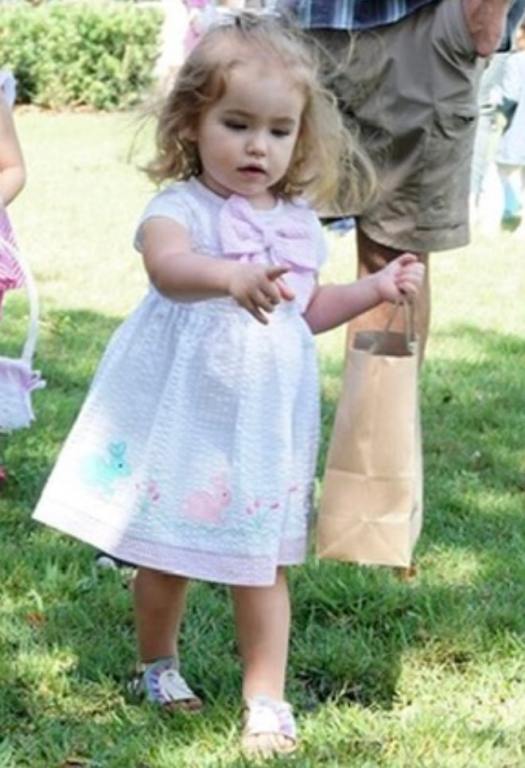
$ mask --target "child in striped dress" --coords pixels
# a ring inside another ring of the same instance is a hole
[[[7,290],[20,287],[23,283],[23,277],[20,267],[3,245],[3,241],[7,241],[8,245],[15,246],[15,241],[12,228],[6,211],[7,207],[20,192],[25,184],[25,169],[23,157],[11,112],[14,103],[16,90],[14,77],[8,71],[0,70],[0,314],[4,295]],[[0,484],[6,480],[6,471],[0,458]]]
[[[21,191],[25,182],[25,169],[23,157],[11,112],[15,97],[15,80],[9,72],[0,70],[0,237],[14,246],[15,242],[13,233],[6,210],[7,207]],[[20,287],[23,281],[20,268],[2,245],[0,239],[0,308],[2,303],[3,295],[8,289]]]

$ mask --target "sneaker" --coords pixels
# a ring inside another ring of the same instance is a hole
[[[123,568],[134,568],[135,566],[128,562],[122,560],[116,557],[103,552],[98,552],[95,556],[95,561],[98,568],[105,569],[115,570]]]

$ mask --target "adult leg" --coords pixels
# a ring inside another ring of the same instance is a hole
[[[269,699],[276,703],[283,703],[284,695],[290,625],[290,607],[287,582],[284,569],[279,568],[275,584],[270,587],[234,587],[232,591],[234,603],[239,647],[243,665],[243,697],[246,702]],[[247,751],[265,755],[290,751],[294,746],[294,740],[282,732],[265,732],[262,728],[260,733],[247,733],[242,742]]]
[[[356,235],[358,259],[357,270],[358,277],[364,277],[377,271],[382,268],[390,261],[400,255],[401,251],[380,244],[370,239],[358,226]],[[415,301],[414,308],[414,322],[415,332],[420,341],[419,352],[419,363],[422,364],[430,325],[431,302],[429,266],[428,254],[418,254],[419,259],[426,266],[424,283]],[[355,333],[362,331],[379,330],[385,327],[392,313],[392,304],[384,302],[371,310],[355,318],[348,324],[347,341],[349,347],[352,343]],[[416,575],[416,569],[415,564],[405,568],[394,568],[396,574],[402,581],[407,581]],[[402,330],[404,319],[403,313],[398,313],[391,327],[394,330]]]
[[[519,167],[513,165],[497,163],[497,168],[501,186],[503,191],[502,202],[499,212],[499,221],[500,225],[504,220],[515,219],[519,214],[519,204],[521,197],[519,174]]]
[[[140,658],[145,668],[143,682],[147,695],[168,708],[195,710],[201,708],[201,702],[187,686],[178,673],[178,638],[185,605],[188,579],[145,568],[139,568],[134,583],[135,616]],[[157,698],[149,689],[152,685],[162,690]]]
[[[403,252],[389,247],[376,242],[367,236],[358,225],[357,232],[357,250],[358,260],[357,271],[358,277],[363,277],[376,272]],[[420,261],[425,264],[426,268],[424,284],[415,301],[415,330],[420,340],[420,358],[422,362],[429,331],[431,304],[430,289],[429,262],[427,254],[418,254]],[[379,330],[384,328],[392,311],[392,305],[386,302],[357,317],[348,324],[348,343],[350,347],[356,332],[367,330]],[[399,330],[404,319],[401,314],[394,322],[393,328]]]
[[[521,206],[521,221],[519,226],[516,231],[516,236],[521,239],[525,238],[525,166],[521,166],[519,172],[520,178],[519,199]]]

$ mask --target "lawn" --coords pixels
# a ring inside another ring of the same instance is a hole
[[[426,526],[417,550],[418,577],[403,584],[388,570],[315,562],[291,572],[294,615],[288,695],[297,710],[302,741],[296,757],[267,764],[313,768],[524,768],[525,752],[525,243],[504,232],[499,237],[476,239],[468,249],[436,255],[432,260],[434,291],[433,329],[422,380],[426,475]],[[151,191],[149,183],[136,167],[145,157],[150,135],[129,115],[51,114],[29,111],[16,115],[31,177],[27,189],[12,208],[20,240],[39,285],[42,315],[37,364],[47,379],[47,389],[34,395],[38,421],[31,428],[0,439],[10,476],[0,498],[0,768],[56,768],[76,765],[88,768],[231,768],[249,765],[238,751],[240,669],[235,649],[229,598],[223,587],[194,584],[182,642],[184,673],[207,701],[204,716],[164,716],[127,698],[124,685],[136,662],[130,595],[120,574],[95,571],[91,549],[30,522],[31,510],[82,399],[110,333],[140,297],[146,284],[139,259],[131,247],[134,225]],[[323,454],[341,376],[343,333],[338,330],[318,340],[323,377]],[[21,296],[10,296],[0,328],[1,353],[17,354],[24,337],[25,307]],[[352,238],[330,235],[332,259],[323,278],[347,279],[355,272]]]

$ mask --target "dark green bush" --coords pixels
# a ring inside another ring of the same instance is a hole
[[[18,82],[18,101],[53,108],[85,105],[100,109],[123,108],[138,100],[139,94],[151,83],[153,66],[158,50],[158,37],[161,21],[161,12],[151,7],[141,8],[108,2],[93,4],[50,4],[36,8],[17,6],[1,9],[0,36],[0,65],[14,72]]]

